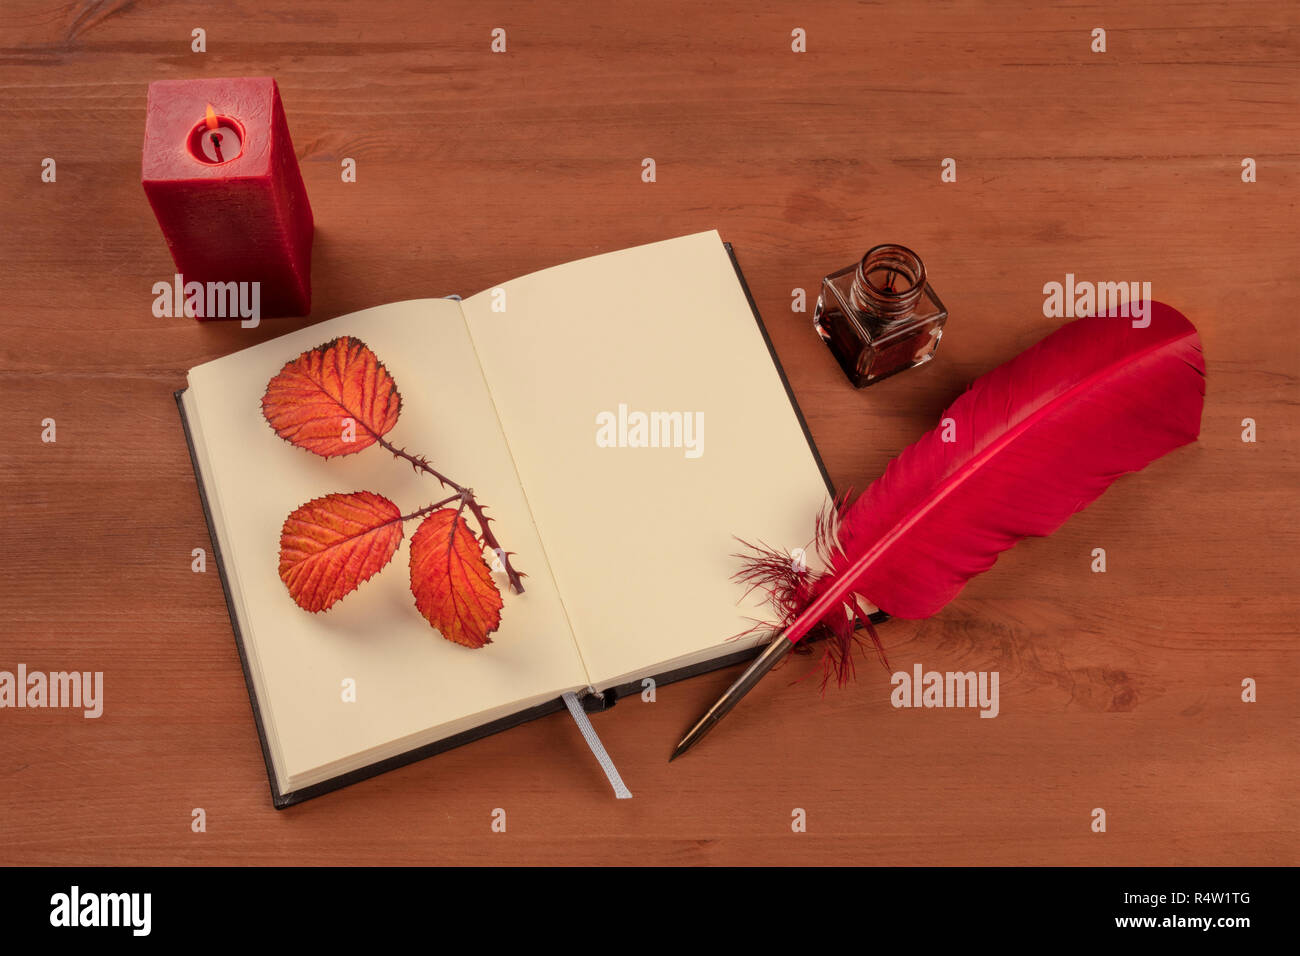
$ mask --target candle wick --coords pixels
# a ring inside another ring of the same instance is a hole
[[[220,162],[224,161],[222,156],[221,145],[221,135],[215,131],[210,134],[217,161]]]

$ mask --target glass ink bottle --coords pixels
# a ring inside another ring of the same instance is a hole
[[[824,278],[814,314],[814,326],[819,336],[825,341],[856,388],[861,388],[931,360],[939,343],[948,312],[928,282],[924,264],[914,252],[897,244],[882,244],[870,249],[859,262]]]

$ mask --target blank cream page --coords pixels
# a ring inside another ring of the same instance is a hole
[[[585,674],[456,301],[434,299],[397,303],[334,319],[192,369],[186,407],[198,413],[207,489],[214,502],[221,546],[230,566],[249,657],[271,733],[282,790],[301,787],[483,722],[483,715],[507,715],[585,684]],[[351,456],[326,460],[279,439],[261,415],[260,400],[271,377],[300,353],[346,333],[366,342],[392,374],[403,400],[399,421],[386,437],[395,444],[425,455],[443,473],[474,490],[494,518],[493,530],[527,576],[525,595],[508,594],[502,575],[495,575],[505,597],[501,626],[487,646],[476,651],[446,641],[420,616],[409,588],[409,541],[419,521],[406,522],[403,543],[387,567],[324,613],[312,614],[297,607],[277,574],[279,535],[284,518],[303,503],[331,492],[370,491],[386,495],[406,514],[444,498],[449,492],[375,444]],[[355,703],[343,701],[343,681],[355,682]]]
[[[720,237],[712,231],[589,258],[513,280],[462,303],[474,342],[589,674],[599,689],[648,672],[658,664],[706,659],[728,651],[728,639],[749,627],[757,605],[738,603],[744,590],[729,580],[737,568],[735,535],[788,550],[806,545],[827,489]],[[643,446],[635,428],[635,414],[660,413],[659,447]],[[679,412],[680,430],[665,415]]]

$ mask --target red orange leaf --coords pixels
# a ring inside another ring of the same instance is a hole
[[[370,446],[396,424],[402,401],[391,376],[372,351],[358,339],[344,336],[302,353],[298,358],[286,364],[270,382],[262,400],[263,414],[278,435],[297,446],[327,458],[355,453]]]
[[[434,512],[424,519],[411,539],[410,554],[411,589],[419,612],[447,639],[470,648],[480,648],[492,640],[487,636],[498,628],[503,601],[483,555],[481,546],[466,522],[456,509],[446,508]]]
[[[401,514],[396,505],[385,497],[369,492],[337,493],[313,500],[296,509],[285,521],[281,532],[279,573],[295,602],[308,611],[326,610],[380,570],[391,560],[403,537]]]

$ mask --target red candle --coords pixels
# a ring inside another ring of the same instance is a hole
[[[141,181],[184,283],[260,283],[260,311],[266,315],[304,315],[310,311],[310,270],[313,218],[277,87],[273,78],[162,80],[149,86]],[[206,318],[240,318],[236,315],[202,315]]]

